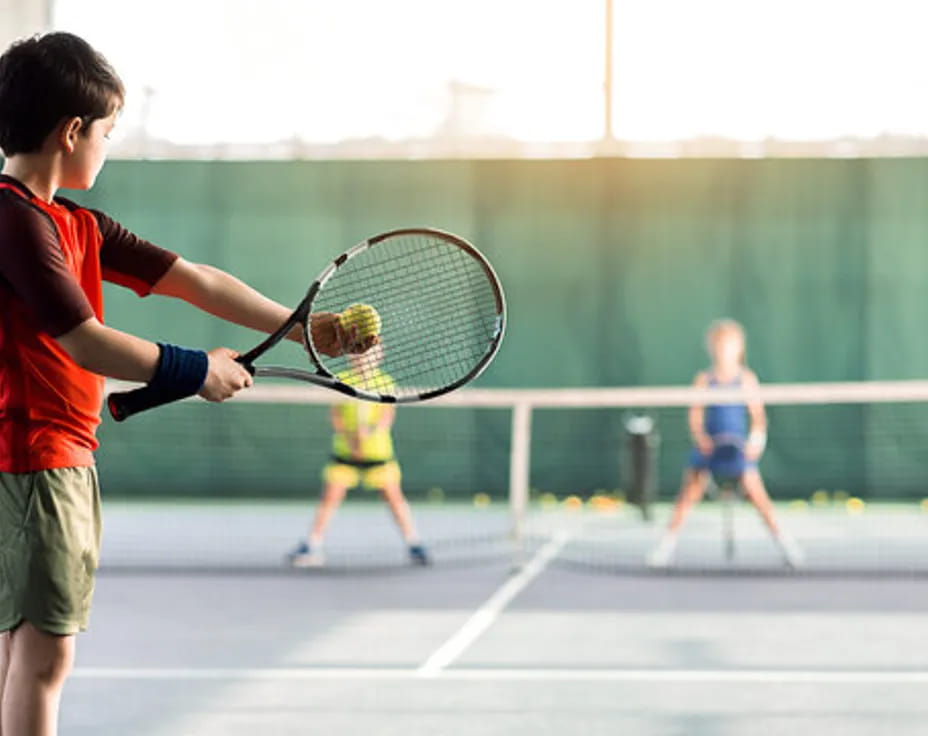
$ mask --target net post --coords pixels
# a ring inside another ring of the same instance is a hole
[[[511,437],[509,494],[512,525],[512,535],[517,547],[520,548],[524,541],[524,528],[529,498],[530,447],[532,405],[527,402],[515,402],[513,406]]]

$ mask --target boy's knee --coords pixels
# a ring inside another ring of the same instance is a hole
[[[19,673],[48,686],[60,685],[65,680],[72,670],[74,658],[73,636],[63,636],[45,633],[25,623],[24,628],[29,626],[29,630],[19,629],[11,648],[14,662],[11,663]]]

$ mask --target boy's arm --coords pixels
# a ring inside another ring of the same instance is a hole
[[[711,439],[705,432],[704,406],[700,404],[690,406],[688,414],[688,423],[691,437],[694,443],[702,454],[707,455],[712,452],[713,447]],[[692,385],[697,388],[706,388],[708,385],[708,377],[705,372],[701,372],[696,375]]]
[[[149,382],[153,377],[159,364],[160,352],[157,344],[103,325],[96,318],[91,317],[55,339],[81,368],[97,374],[128,381]],[[211,401],[221,401],[230,397],[243,388],[252,385],[251,376],[234,359],[237,353],[226,348],[218,348],[209,352],[207,374],[199,395]]]
[[[749,398],[746,403],[750,421],[750,428],[745,453],[749,460],[756,460],[762,455],[766,445],[767,433],[767,418],[764,405],[759,398]],[[757,376],[751,371],[744,371],[743,385],[746,391],[753,392],[759,388],[759,382]]]
[[[180,299],[224,320],[266,333],[273,333],[290,317],[291,310],[263,295],[237,278],[213,266],[193,263],[179,257],[152,288],[153,293]],[[338,315],[333,313],[315,313],[311,317],[312,342],[316,349],[332,358],[341,355],[345,345],[358,346],[350,350],[361,353],[371,345],[345,333]],[[298,325],[292,329],[286,338],[298,342],[302,340],[302,326]]]
[[[381,407],[382,411],[375,425],[377,429],[384,430],[389,430],[392,426],[394,422],[396,414],[396,406],[386,405]]]
[[[291,310],[267,298],[240,280],[225,272],[209,265],[192,263],[182,258],[178,258],[153,287],[153,293],[180,299],[224,320],[266,333],[272,332],[279,328],[291,314]],[[296,328],[289,338],[300,340],[300,330]]]
[[[153,293],[178,298],[225,320],[266,333],[274,332],[288,319],[291,310],[265,297],[238,279],[215,267],[192,263],[137,236],[102,212],[93,210],[103,238],[100,252],[104,278],[133,290],[141,296]],[[347,344],[360,353],[371,345],[375,338],[360,342],[341,327],[338,314],[320,313],[311,316],[312,342],[317,350],[332,357],[341,355]],[[302,339],[302,326],[296,326],[287,337],[297,342]]]

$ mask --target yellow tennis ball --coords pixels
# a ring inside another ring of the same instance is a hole
[[[339,316],[340,323],[343,329],[348,330],[354,327],[357,331],[357,338],[361,340],[378,335],[381,329],[381,319],[376,309],[369,304],[357,303],[346,308]]]

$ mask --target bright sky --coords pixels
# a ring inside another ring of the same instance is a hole
[[[471,132],[500,134],[528,141],[594,141],[603,135],[605,0],[163,0],[142,3],[119,0],[55,0],[56,27],[83,35],[111,59],[128,85],[129,95],[123,125],[133,127],[145,120],[150,135],[184,144],[267,142],[295,137],[318,143],[377,136],[395,140],[433,135],[447,115],[451,80],[488,90],[471,95]],[[827,139],[843,135],[871,136],[886,132],[928,135],[928,50],[921,38],[928,23],[928,3],[907,0],[615,0],[615,134],[622,139],[667,140],[709,134],[749,140],[767,137]]]

